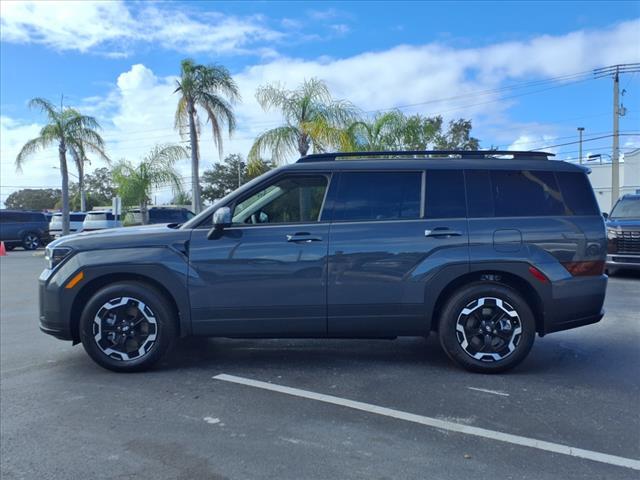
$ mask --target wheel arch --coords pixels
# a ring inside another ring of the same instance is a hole
[[[430,317],[430,330],[437,331],[441,312],[446,302],[454,292],[465,285],[476,282],[483,281],[502,284],[514,289],[525,298],[534,315],[537,333],[544,336],[544,322],[545,318],[544,305],[541,295],[531,283],[520,275],[511,271],[503,270],[499,268],[479,268],[481,269],[471,271],[452,280],[441,289],[433,305],[432,313]]]
[[[162,295],[170,304],[174,310],[176,315],[176,327],[178,332],[178,336],[185,336],[187,333],[185,326],[185,321],[188,317],[188,313],[182,305],[182,309],[175,297],[166,286],[157,280],[143,274],[133,273],[108,273],[92,279],[84,285],[74,298],[70,312],[70,326],[73,343],[80,343],[79,325],[82,312],[86,304],[89,300],[97,291],[106,286],[117,282],[130,281],[146,284],[159,291]]]

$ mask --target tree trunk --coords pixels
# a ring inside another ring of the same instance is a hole
[[[141,219],[143,225],[147,225],[149,222],[148,210],[146,202],[142,202],[140,205]]]
[[[69,198],[68,172],[66,158],[66,145],[64,141],[61,141],[59,145],[59,154],[60,170],[62,178],[62,235],[68,235],[70,232]]]
[[[307,134],[306,133],[302,133],[299,138],[298,141],[298,149],[301,156],[303,156],[307,155],[310,145],[309,139]]]
[[[199,157],[197,133],[195,122],[195,106],[192,101],[188,100],[187,109],[188,109],[190,138],[191,154],[192,180],[192,211],[197,214],[202,210],[200,190],[199,179]]]
[[[84,170],[82,165],[79,165],[78,172],[78,180],[80,196],[80,209],[82,212],[86,212],[86,194],[84,186]]]

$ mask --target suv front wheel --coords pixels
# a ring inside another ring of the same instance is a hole
[[[505,371],[519,364],[528,354],[533,344],[535,336],[535,320],[529,305],[519,293],[505,285],[488,282],[477,282],[461,288],[452,295],[445,304],[440,318],[439,331],[440,342],[447,355],[457,364],[471,371],[483,373],[496,373]]]
[[[171,347],[176,336],[176,317],[174,310],[157,290],[148,285],[135,282],[119,282],[105,287],[94,294],[86,305],[80,320],[80,335],[83,346],[92,359],[102,367],[119,372],[130,372],[146,370],[158,362]]]

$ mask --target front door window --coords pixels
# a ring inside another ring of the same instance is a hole
[[[233,224],[271,224],[310,223],[319,221],[328,182],[327,176],[321,175],[311,175],[309,176],[291,176],[283,178],[238,203],[234,209]]]

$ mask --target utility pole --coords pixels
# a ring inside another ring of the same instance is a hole
[[[583,150],[582,152],[583,144],[583,133],[585,129],[584,127],[578,127],[577,129],[579,133],[579,163],[582,164],[583,162]]]
[[[619,176],[619,117],[624,115],[624,110],[620,108],[619,93],[619,74],[640,72],[640,63],[633,63],[631,64],[622,64],[605,67],[594,70],[595,78],[600,78],[605,76],[609,76],[613,78],[613,137],[612,156],[611,205],[614,205],[618,198],[620,193]]]

